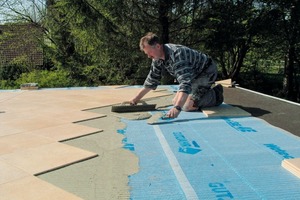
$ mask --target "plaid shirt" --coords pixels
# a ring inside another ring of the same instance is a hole
[[[151,68],[147,77],[144,83],[144,87],[149,88],[156,89],[159,84],[160,84],[162,73],[163,68],[167,70],[179,83],[179,91],[181,91],[190,94],[192,90],[191,85],[191,81],[199,75],[205,68],[209,58],[208,56],[202,53],[195,50],[189,48],[185,46],[173,44],[164,44],[165,60],[152,60]]]

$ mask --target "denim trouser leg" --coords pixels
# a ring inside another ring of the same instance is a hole
[[[211,88],[212,84],[214,84],[217,77],[217,73],[213,73],[209,74],[203,73],[194,80],[192,82],[192,91],[191,96],[195,103],[194,102],[194,106],[196,106],[200,108],[209,107],[215,106],[216,102],[216,95],[213,89]]]

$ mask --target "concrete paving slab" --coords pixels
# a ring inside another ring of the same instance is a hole
[[[219,106],[215,107],[203,108],[202,110],[204,114],[208,117],[247,117],[251,116],[251,114],[245,111],[238,107],[236,107],[226,104],[222,104]]]
[[[285,159],[283,160],[281,165],[287,170],[291,172],[293,174],[299,178],[300,178],[300,158],[295,158],[291,159]]]
[[[233,85],[232,84],[232,80],[231,79],[228,79],[224,80],[216,81],[216,84],[220,84],[224,87],[232,87]]]
[[[0,185],[6,183],[22,178],[29,176],[31,176],[30,174],[25,172],[22,170],[14,166],[9,164],[2,160],[0,160]],[[2,197],[2,192],[1,195]]]
[[[80,200],[82,199],[78,197],[61,189],[50,184],[44,181],[32,176],[28,176],[21,179],[3,184],[0,185],[0,188],[1,200],[41,200],[41,199],[46,200],[60,199],[67,200]]]
[[[116,87],[112,89],[95,89],[91,90],[85,89],[71,90],[46,90],[26,91],[15,95],[5,99],[4,98],[0,105],[0,110],[6,110],[10,112],[18,112],[27,111],[36,108],[40,108],[43,104],[47,110],[47,105],[53,107],[57,106],[61,108],[66,109],[78,110],[87,109],[115,104],[130,100],[141,88],[139,87],[135,88],[131,87],[122,87],[120,88]],[[171,94],[167,91],[160,90],[156,92],[152,91],[146,95],[146,98]]]
[[[53,139],[49,139],[44,137],[22,133],[23,134],[19,133],[20,134],[15,134],[6,136],[4,137],[0,137],[0,155],[12,153],[17,151],[21,151],[25,149],[34,147],[55,142]]]
[[[91,112],[81,111],[69,111],[71,112],[66,112],[58,114],[52,117],[56,117],[54,118],[57,119],[63,122],[79,122],[81,121],[94,119],[104,117],[107,115],[103,114],[99,114]]]
[[[61,125],[35,130],[26,133],[31,134],[37,136],[42,136],[55,141],[59,142],[84,136],[101,132],[104,131],[101,129],[84,126],[79,124],[71,123],[67,123]]]
[[[55,118],[43,117],[37,116],[37,115],[33,113],[31,114],[35,117],[30,118],[16,119],[5,122],[7,126],[15,127],[22,131],[23,132],[39,129],[48,127],[55,126],[62,124],[61,120]]]
[[[8,163],[18,167],[28,173],[35,175],[39,174],[65,166],[78,162],[97,156],[97,154],[84,150],[64,144],[58,143],[51,143],[45,145],[39,146],[8,154],[1,155],[0,158]]]
[[[26,91],[16,90],[1,90],[0,101],[1,102],[7,101],[25,92]]]
[[[18,133],[22,132],[22,130],[18,128],[11,126],[13,125],[4,124],[0,122],[0,137],[4,136]]]

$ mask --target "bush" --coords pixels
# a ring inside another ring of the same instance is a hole
[[[34,71],[27,73],[25,73],[21,74],[20,78],[15,81],[15,84],[18,84],[18,86],[25,83],[38,83],[39,87],[41,88],[70,87],[74,85],[72,80],[70,77],[68,72],[61,70],[52,71],[42,70],[34,70]]]
[[[0,89],[4,90],[7,89],[14,89],[17,87],[14,86],[14,82],[10,80],[0,80]]]
[[[24,60],[22,57],[15,59],[9,63],[1,65],[0,68],[0,79],[5,80],[9,80],[13,81],[19,78],[22,73],[28,72],[29,65]]]

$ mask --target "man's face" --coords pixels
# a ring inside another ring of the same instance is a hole
[[[161,46],[158,44],[152,46],[148,44],[145,44],[144,47],[143,52],[144,50],[144,52],[148,57],[148,58],[156,60],[160,59],[161,55]]]

